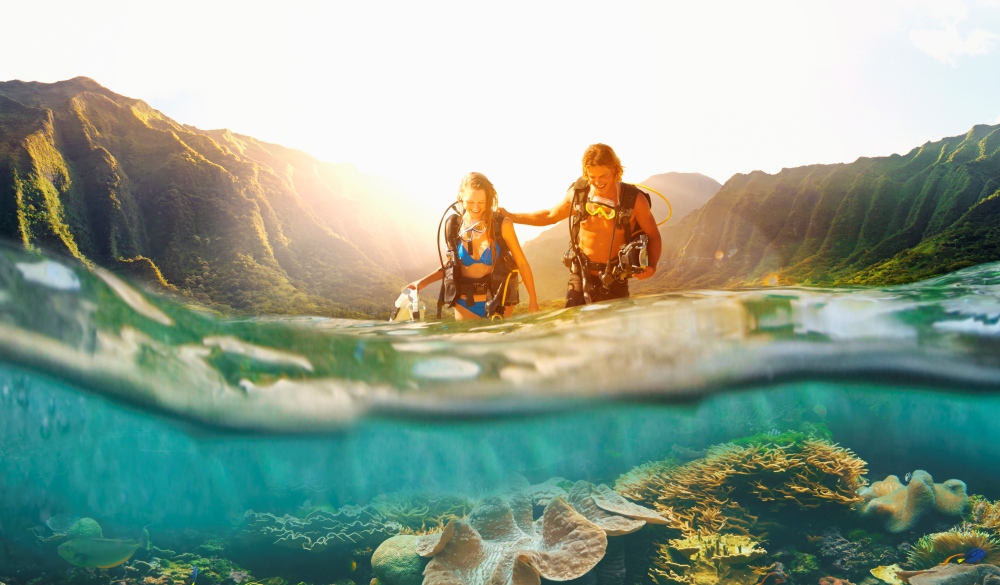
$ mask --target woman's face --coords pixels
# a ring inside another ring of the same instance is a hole
[[[475,219],[482,219],[486,211],[487,201],[487,196],[485,190],[481,189],[475,190],[466,189],[462,194],[460,198],[466,211],[470,218]]]

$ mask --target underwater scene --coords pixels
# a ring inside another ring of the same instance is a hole
[[[985,264],[914,284],[879,288],[773,288],[664,294],[522,316],[491,323],[228,317],[142,291],[108,272],[68,259],[3,246],[0,250],[0,566],[1,584],[535,585],[548,580],[592,585],[1000,583],[1000,364],[1000,264]]]

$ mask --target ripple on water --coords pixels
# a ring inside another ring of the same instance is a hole
[[[45,260],[37,263],[19,262],[15,265],[26,281],[45,286],[59,291],[80,291],[81,282],[75,273],[69,268],[51,260]]]
[[[476,378],[482,370],[480,365],[471,361],[453,357],[436,357],[418,361],[412,368],[412,375],[418,378],[437,380],[467,380]]]

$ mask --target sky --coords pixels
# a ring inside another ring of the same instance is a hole
[[[1000,0],[619,1],[555,0],[488,2],[337,1],[227,2],[206,0],[49,2],[1,0],[0,79],[51,82],[83,75],[118,93],[143,100],[176,121],[207,129],[221,128],[304,151],[326,162],[354,164],[360,171],[388,179],[412,195],[415,205],[438,210],[454,200],[461,176],[473,169],[487,174],[498,189],[501,205],[515,212],[554,206],[580,170],[580,156],[590,143],[605,142],[617,150],[630,183],[664,172],[699,172],[723,183],[733,175],[907,152],[925,142],[966,133],[975,124],[1000,124]]]

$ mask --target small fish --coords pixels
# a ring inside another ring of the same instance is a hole
[[[196,582],[199,572],[198,568],[197,567],[192,565],[192,570],[190,578],[191,582],[192,585]]]
[[[911,479],[912,478],[912,474],[913,473],[909,472],[905,474],[904,478],[904,482],[908,483]]]
[[[965,553],[964,558],[958,562],[972,563],[973,564],[978,562],[984,559],[987,555],[987,551],[982,548],[976,547]]]
[[[959,553],[948,557],[939,564],[942,565],[947,565],[953,561],[956,563],[967,563],[974,564],[984,559],[987,555],[987,551],[981,548],[977,547],[963,553]]]
[[[350,572],[352,572],[356,571],[357,567],[357,562],[353,559],[349,561],[349,566]]]
[[[80,538],[73,539],[63,543],[58,547],[58,554],[73,565],[84,567],[99,568],[109,568],[117,566],[128,561],[139,547],[149,549],[149,538],[148,531],[144,528],[142,538],[138,541],[130,539]]]

